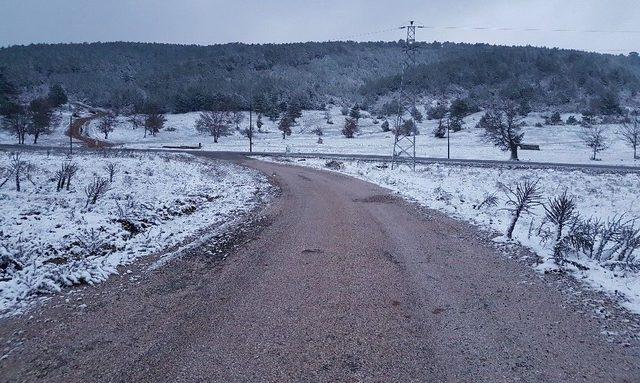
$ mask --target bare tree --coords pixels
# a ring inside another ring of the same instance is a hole
[[[574,198],[567,194],[566,189],[560,196],[549,199],[548,203],[544,205],[546,219],[556,226],[556,234],[554,250],[554,257],[559,264],[563,254],[562,244],[564,228],[573,220],[577,218],[576,205]]]
[[[116,123],[116,118],[115,114],[109,112],[100,117],[98,125],[98,129],[104,136],[105,140],[108,139],[109,133],[113,131]]]
[[[531,181],[527,180],[516,184],[515,187],[509,188],[507,193],[508,201],[507,200],[508,209],[512,214],[512,218],[508,227],[506,234],[509,239],[511,239],[518,220],[523,213],[532,213],[532,208],[541,204],[541,195],[538,188],[538,181]]]
[[[18,140],[18,144],[24,144],[26,136],[29,133],[31,120],[30,116],[27,110],[22,107],[18,107],[18,110],[6,117],[3,126],[6,130],[10,131]]]
[[[231,121],[235,124],[236,128],[236,130],[239,130],[240,129],[240,125],[244,119],[244,115],[242,111],[233,111],[231,115]]]
[[[633,148],[634,159],[638,159],[637,152],[637,148],[640,143],[640,122],[637,117],[628,122],[624,123],[619,130],[618,134],[627,144]]]
[[[85,187],[85,194],[87,198],[85,206],[86,209],[90,204],[95,205],[97,201],[109,191],[108,180],[101,177],[94,177],[93,181]]]
[[[23,159],[21,152],[10,153],[11,158],[8,175],[7,179],[0,185],[0,187],[6,183],[10,177],[14,178],[16,187],[16,191],[21,192],[21,180],[26,179],[30,181],[33,184],[30,173],[32,169],[32,165],[28,162]]]
[[[206,111],[200,113],[196,123],[196,131],[209,134],[214,138],[214,143],[218,143],[218,139],[222,136],[226,136],[230,134],[229,129],[229,124],[231,120],[229,112],[223,111]]]
[[[143,117],[139,115],[131,115],[127,120],[132,126],[134,130],[144,126],[145,125],[145,121]]]
[[[597,154],[602,151],[606,150],[608,147],[606,131],[605,127],[601,125],[593,125],[588,123],[583,126],[582,130],[579,135],[583,141],[593,152],[591,160],[597,160]]]
[[[518,108],[516,104],[511,102],[506,102],[500,107],[487,111],[478,124],[478,127],[485,129],[484,136],[486,141],[492,143],[504,151],[510,151],[510,160],[518,161],[518,149],[523,140],[524,136],[519,126],[518,113]]]
[[[109,182],[112,183],[115,175],[117,172],[117,164],[112,162],[110,162],[105,165],[105,169],[107,172],[109,176]]]

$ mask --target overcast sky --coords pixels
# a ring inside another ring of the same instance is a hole
[[[234,42],[252,43],[341,40],[348,39],[360,41],[381,40],[395,40],[403,36],[403,32],[394,28],[414,19],[428,28],[418,31],[418,40],[429,41],[482,42],[512,45],[554,46],[616,53],[640,50],[640,8],[637,0],[366,0],[246,0],[0,0],[0,46],[35,43],[113,41],[132,41],[207,44]]]

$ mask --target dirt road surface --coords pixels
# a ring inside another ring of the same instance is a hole
[[[143,260],[131,274],[122,274],[99,286],[78,289],[78,293],[53,300],[36,313],[0,322],[0,339],[10,352],[0,363],[0,381],[95,382],[391,382],[634,381],[640,380],[640,352],[636,344],[624,346],[605,342],[596,320],[566,304],[567,299],[528,268],[503,256],[479,238],[476,229],[435,213],[426,215],[412,204],[403,202],[377,186],[336,174],[303,168],[246,160],[246,164],[270,174],[283,193],[266,212],[266,224],[223,260],[216,260],[204,249],[194,251],[158,270],[147,271]]]

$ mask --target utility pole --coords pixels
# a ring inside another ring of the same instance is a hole
[[[451,117],[449,117],[449,119],[447,122],[447,158],[450,159],[450,131],[451,121]]]
[[[253,87],[251,87],[250,90],[249,111],[249,127],[247,133],[247,134],[249,141],[249,152],[252,153],[253,144],[252,139],[253,141],[253,127],[252,120],[253,98]]]
[[[69,126],[69,131],[68,129],[69,137],[69,155],[71,156],[73,153],[73,149],[72,144],[73,146],[72,135],[72,128],[74,112],[70,115]]]
[[[400,86],[400,97],[398,104],[398,110],[394,125],[395,132],[392,162],[392,169],[406,157],[411,164],[414,171],[416,152],[415,141],[416,137],[415,132],[404,128],[405,121],[403,117],[406,112],[410,112],[415,105],[415,96],[410,88],[407,73],[410,68],[415,67],[416,61],[416,49],[415,44],[416,28],[424,28],[424,26],[414,24],[414,21],[410,21],[410,24],[400,27],[400,29],[406,29],[406,38],[402,60],[402,70]]]

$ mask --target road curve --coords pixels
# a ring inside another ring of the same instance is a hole
[[[0,324],[0,341],[19,333],[22,343],[0,363],[0,381],[103,382],[392,382],[477,381],[636,381],[640,375],[640,352],[636,344],[628,347],[603,342],[597,322],[567,306],[562,295],[524,266],[497,254],[480,239],[472,227],[434,213],[427,215],[376,186],[346,176],[304,168],[242,159],[245,164],[271,175],[283,193],[267,212],[267,225],[225,260],[211,263],[204,251],[196,251],[155,271],[142,273],[135,282],[119,276],[100,286],[85,289],[83,301],[88,307],[80,310],[59,300],[45,307],[34,319],[15,318]]]

